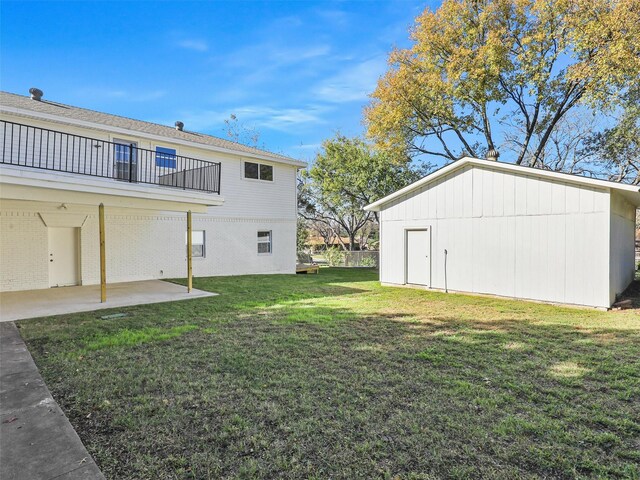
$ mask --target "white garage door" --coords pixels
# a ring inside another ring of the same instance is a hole
[[[419,285],[430,286],[431,280],[431,260],[430,256],[431,244],[431,235],[430,228],[418,230],[407,230],[406,247],[406,283]]]

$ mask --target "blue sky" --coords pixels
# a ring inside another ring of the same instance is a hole
[[[381,2],[370,1],[346,2],[189,2],[185,1],[145,2],[116,1],[106,2],[2,1],[0,8],[1,90],[24,94],[33,86],[41,88],[49,100],[169,125],[182,119],[186,129],[224,136],[224,121],[232,112],[245,124],[258,130],[265,148],[309,161],[323,140],[338,131],[351,136],[363,133],[362,110],[379,77],[386,69],[386,56],[394,46],[409,46],[408,31],[414,19],[429,3],[409,0]]]

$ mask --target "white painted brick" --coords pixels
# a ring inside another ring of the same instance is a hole
[[[193,229],[206,231],[206,257],[193,259],[194,276],[206,276],[295,272],[295,244],[296,222],[288,219],[250,218],[223,218],[206,215],[194,215]],[[186,215],[150,215],[140,211],[138,215],[106,215],[107,281],[111,283],[160,278],[186,277]],[[4,210],[0,216],[2,232],[1,239],[0,287],[3,291],[48,288],[48,266],[47,262],[48,240],[47,228],[36,213]],[[99,236],[97,214],[89,214],[81,230],[81,280],[83,284],[99,284]],[[269,230],[273,232],[272,255],[257,254],[257,230]]]

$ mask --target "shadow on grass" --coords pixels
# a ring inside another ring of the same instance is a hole
[[[636,309],[640,309],[640,278],[636,274],[636,279],[625,291],[621,296],[619,300],[631,300],[632,304],[632,308]]]
[[[43,323],[25,323],[23,330],[30,346],[39,343],[34,355],[51,389],[108,478],[557,478],[587,477],[632,478],[639,476],[637,441],[640,431],[640,333],[637,328],[616,328],[615,314],[401,289],[379,288],[373,272],[325,271],[315,277],[269,276],[197,279],[196,286],[221,293],[219,297],[127,309],[130,317],[106,322],[78,314],[59,330]],[[75,355],[84,343],[101,335],[113,338],[124,329],[173,328],[182,325],[196,326],[165,340],[133,335],[146,341],[125,345],[112,345]]]
[[[219,293],[216,297],[198,298],[186,301],[148,304],[39,318],[16,322],[19,328],[28,325],[24,332],[28,332],[33,348],[40,348],[41,344],[51,341],[57,342],[79,340],[76,329],[80,328],[84,333],[83,338],[95,338],[97,342],[104,335],[116,335],[123,330],[152,329],[158,326],[158,319],[162,319],[162,328],[172,328],[187,324],[206,324],[216,317],[216,322],[226,321],[220,317],[220,312],[252,311],[258,308],[267,308],[280,303],[359,294],[366,290],[349,286],[361,282],[371,282],[377,278],[377,271],[370,269],[323,269],[322,274],[311,276],[281,275],[252,275],[228,277],[204,277],[194,279],[194,288]],[[102,318],[115,313],[126,313],[125,317],[109,319]],[[170,279],[174,283],[186,286],[186,279]],[[235,317],[230,314],[226,320],[231,322]]]

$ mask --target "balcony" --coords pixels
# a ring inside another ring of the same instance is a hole
[[[168,152],[154,151],[140,148],[135,144],[112,142],[6,121],[0,120],[0,141],[2,145],[0,164],[21,167],[101,178],[120,183],[156,185],[162,187],[220,195],[221,164],[177,155]]]

